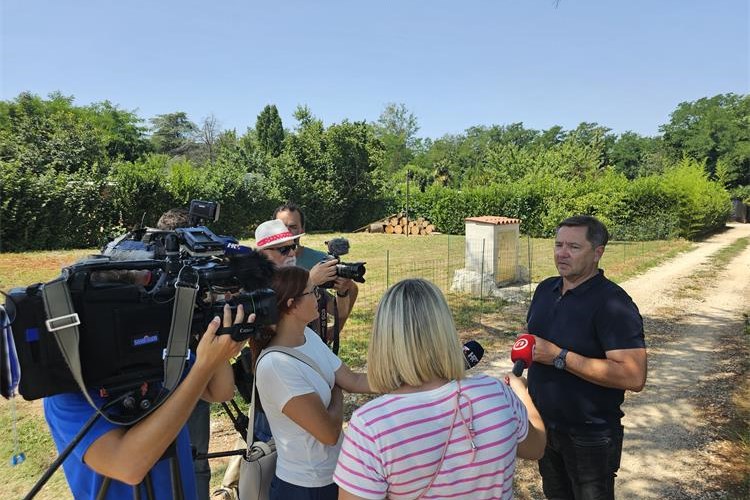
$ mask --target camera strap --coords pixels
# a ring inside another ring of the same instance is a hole
[[[74,308],[66,277],[63,276],[46,284],[41,288],[47,317],[46,325],[48,330],[54,337],[73,377],[90,406],[108,422],[118,425],[132,425],[148,415],[165,401],[166,397],[157,402],[145,413],[132,421],[124,422],[113,420],[100,410],[92,399],[83,379],[79,349],[80,337],[79,327],[80,319]],[[197,288],[192,286],[176,286],[171,329],[164,355],[164,375],[163,388],[168,395],[177,385],[181,378],[189,352],[188,348],[190,327]]]
[[[331,349],[334,354],[338,354],[340,343],[340,324],[337,301],[335,295],[330,293],[323,289],[318,304],[318,324],[313,328],[318,330],[317,332],[321,338]],[[329,321],[328,319],[328,301],[333,301],[333,334],[330,342],[328,338]]]

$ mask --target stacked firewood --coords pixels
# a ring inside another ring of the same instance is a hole
[[[410,220],[404,215],[394,215],[383,220],[376,222],[370,224],[367,230],[372,233],[400,234],[417,235],[428,235],[435,232],[435,226],[428,220],[422,217]]]

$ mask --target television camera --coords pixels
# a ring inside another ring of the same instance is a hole
[[[193,200],[189,209],[192,225],[172,230],[161,230],[141,227],[110,242],[100,255],[91,256],[63,269],[57,280],[10,290],[5,306],[12,321],[13,336],[21,368],[19,392],[27,400],[84,389],[95,390],[104,396],[121,393],[167,379],[168,359],[180,356],[179,373],[183,370],[189,335],[202,333],[215,314],[222,315],[225,303],[234,308],[241,303],[247,314],[256,313],[255,322],[222,329],[219,334],[230,334],[237,342],[264,335],[262,327],[277,322],[275,294],[269,287],[273,272],[273,265],[258,253],[239,244],[232,238],[218,236],[199,222],[218,219],[219,203]],[[153,401],[141,399],[134,404],[133,413],[143,413],[152,406]],[[81,371],[77,378],[73,367],[77,362]]]

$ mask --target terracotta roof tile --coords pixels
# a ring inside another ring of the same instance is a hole
[[[522,220],[518,219],[505,217],[493,216],[481,216],[479,217],[470,217],[465,219],[465,221],[469,222],[477,222],[497,225],[514,224],[520,224]]]

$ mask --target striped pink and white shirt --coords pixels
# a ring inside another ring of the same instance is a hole
[[[450,440],[442,466],[432,485],[422,498],[429,499],[508,499],[513,497],[512,482],[515,469],[517,444],[527,436],[528,418],[526,408],[509,387],[494,378],[481,374],[461,381],[460,411],[451,429],[458,393],[458,383],[453,381],[433,390],[408,394],[384,395],[366,404],[354,412],[348,426],[334,475],[334,481],[343,489],[362,498],[375,499],[415,499],[426,488],[436,471],[448,436]],[[475,454],[469,433],[473,426]]]

